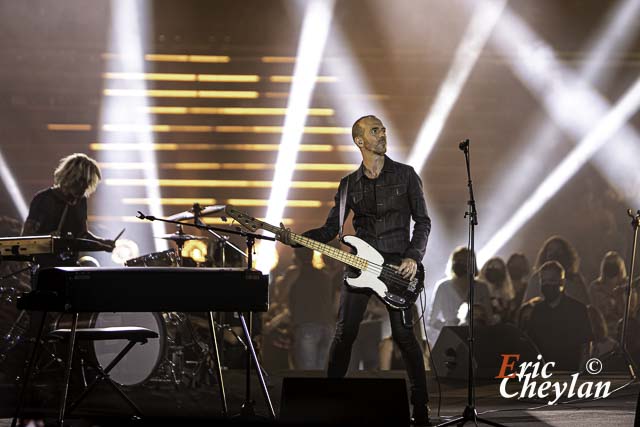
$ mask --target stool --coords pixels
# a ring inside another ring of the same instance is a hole
[[[119,385],[109,377],[109,373],[133,347],[136,343],[145,344],[149,338],[158,338],[158,334],[148,329],[140,327],[108,327],[104,328],[77,328],[75,331],[75,339],[88,341],[110,340],[127,339],[128,343],[109,364],[104,370],[98,364],[96,367],[99,372],[97,376],[94,380],[70,406],[67,413],[72,412],[86,397],[97,384],[102,381],[106,381],[125,401],[133,410],[137,416],[142,416],[141,412],[135,404],[124,392]],[[49,337],[55,339],[62,341],[68,341],[71,335],[71,329],[58,329],[49,333]],[[64,396],[60,411],[62,420],[65,414],[64,408],[66,404],[66,399]],[[70,373],[71,367],[72,355],[70,355],[67,369]],[[67,376],[66,389],[68,389],[69,376]]]

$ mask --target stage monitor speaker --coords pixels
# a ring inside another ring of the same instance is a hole
[[[503,359],[501,354],[520,354],[520,361],[530,361],[535,362],[539,353],[536,347],[528,337],[515,326],[506,324],[475,328],[474,367],[476,378],[490,379],[498,375]],[[468,326],[447,326],[442,329],[433,348],[432,357],[438,376],[455,379],[466,379],[468,375]]]
[[[280,414],[280,423],[292,425],[316,425],[328,426],[342,425],[409,426],[409,407],[405,380],[401,378],[315,378],[285,377],[283,381]]]

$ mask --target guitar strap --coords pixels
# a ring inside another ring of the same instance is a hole
[[[340,201],[339,212],[340,210],[339,219],[339,239],[342,240],[343,236],[343,226],[345,218],[346,209],[347,195],[348,185],[350,176],[348,176],[344,186],[341,187],[340,192]]]

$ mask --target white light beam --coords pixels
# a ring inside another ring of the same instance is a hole
[[[278,154],[266,218],[266,222],[278,224],[282,218],[292,177],[297,159],[298,147],[302,138],[304,125],[307,117],[307,113],[331,24],[335,0],[311,0],[307,6],[303,20],[301,34],[297,52],[297,59],[294,71],[283,131]],[[257,268],[266,273],[270,270],[275,258],[275,246],[274,242],[263,241],[260,246],[261,253],[258,261]]]
[[[615,107],[603,118],[599,122],[589,135],[583,139],[571,153],[562,161],[518,210],[513,216],[478,253],[478,261],[481,265],[500,249],[552,196],[607,142],[611,142],[616,132],[640,109],[640,79],[638,79]]]
[[[408,160],[409,164],[419,173],[420,173],[436,142],[450,113],[462,90],[476,62],[504,9],[506,4],[506,0],[492,0],[480,4],[475,8],[471,21],[461,43],[457,48],[452,65],[445,79],[441,85],[433,105],[419,132]]]
[[[24,198],[10,169],[4,158],[4,157],[0,150],[0,176],[17,210],[23,221],[26,220],[28,213],[28,208]]]

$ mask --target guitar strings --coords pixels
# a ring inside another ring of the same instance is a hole
[[[392,283],[399,285],[403,287],[407,287],[407,280],[400,275],[390,267],[384,265],[380,265],[371,261],[362,259],[367,265],[367,269],[379,277],[383,278]],[[331,253],[337,256],[331,257],[341,261],[346,262],[347,259],[351,257],[358,258],[357,255],[351,254],[325,244],[313,240],[301,235],[295,235],[294,238],[297,238],[302,243],[306,243],[312,249],[324,249],[324,252]],[[364,270],[364,268],[360,268],[360,270]]]

